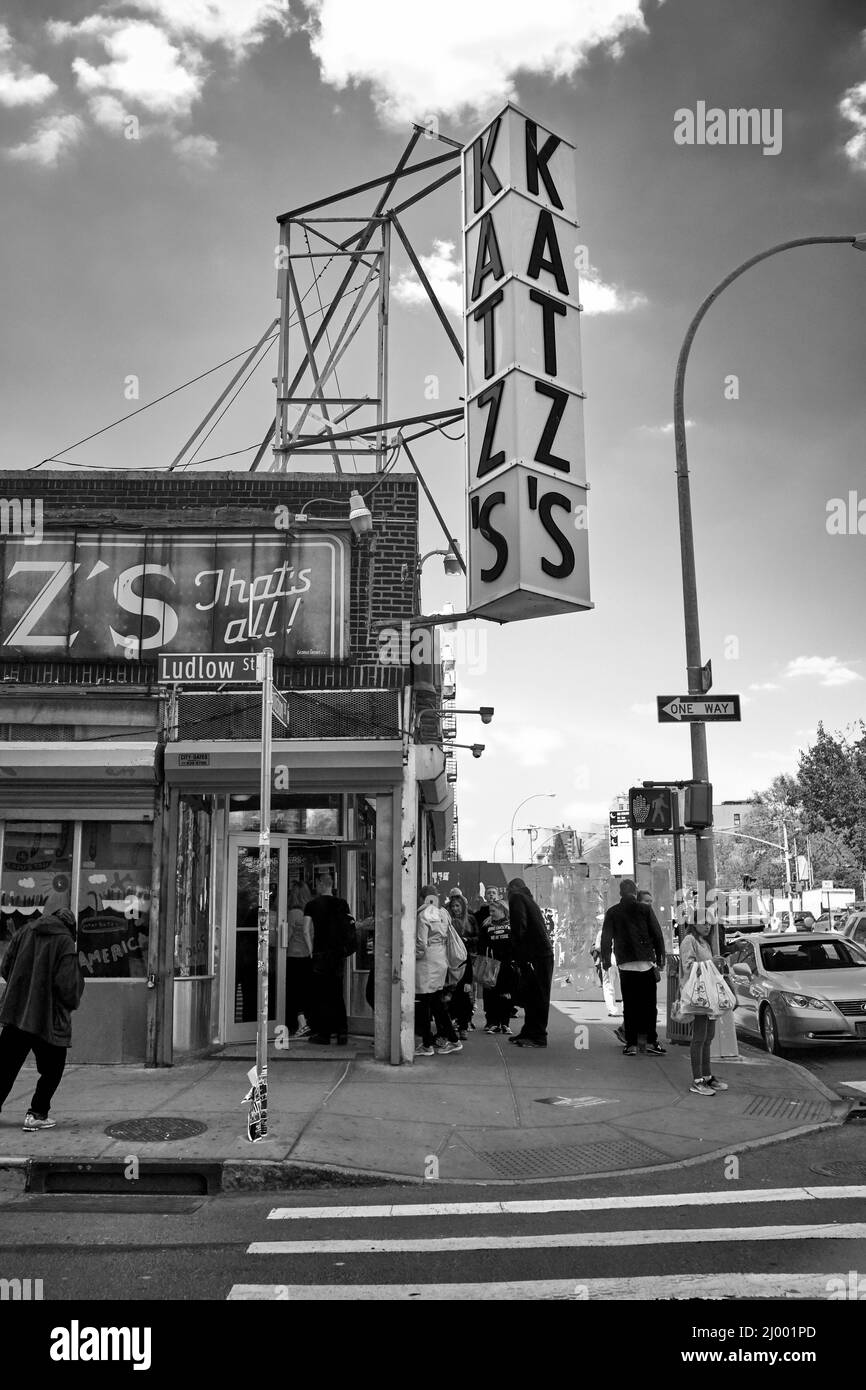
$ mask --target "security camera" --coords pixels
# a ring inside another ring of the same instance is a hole
[[[482,723],[486,725],[491,723],[494,713],[494,707],[480,707],[479,712]]]
[[[472,744],[471,749],[473,758],[480,759],[480,758],[485,750],[485,745],[477,744]]]

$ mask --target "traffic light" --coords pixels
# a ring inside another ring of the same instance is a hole
[[[641,830],[646,834],[660,835],[670,834],[673,824],[673,801],[676,791],[670,787],[634,787],[629,790],[628,808],[630,825],[636,830]]]
[[[700,830],[713,825],[712,786],[709,782],[699,782],[686,786],[685,792],[684,821],[686,828]]]

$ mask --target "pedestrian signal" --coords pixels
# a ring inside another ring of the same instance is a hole
[[[633,829],[642,831],[646,834],[670,834],[673,824],[673,796],[677,793],[670,787],[630,788],[629,795],[629,820]]]
[[[702,829],[712,826],[713,822],[712,791],[712,785],[707,782],[698,782],[686,787],[685,792],[684,820],[685,826],[691,829]]]

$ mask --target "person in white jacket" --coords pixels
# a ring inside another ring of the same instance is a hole
[[[420,1040],[415,1049],[415,1056],[429,1056],[461,1051],[462,1047],[444,1001],[443,992],[448,971],[446,946],[450,924],[449,914],[440,906],[438,889],[431,885],[421,888],[422,901],[417,913],[416,930],[416,997],[415,1001],[416,1033]],[[434,1049],[431,1020],[435,1020],[437,1035]]]
[[[604,999],[609,1017],[622,1017],[622,1008],[617,1008],[617,995],[620,991],[619,971],[617,967],[615,954],[612,948],[609,970],[601,967],[601,980]],[[602,929],[600,927],[595,941],[595,951],[600,954]]]

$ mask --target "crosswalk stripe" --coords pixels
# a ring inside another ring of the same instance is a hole
[[[337,1284],[333,1285],[235,1284],[228,1294],[228,1300],[331,1301],[556,1300],[579,1301],[605,1299],[623,1300],[718,1299],[826,1298],[845,1276],[824,1273],[736,1273],[692,1274],[605,1278],[450,1284]]]
[[[329,1220],[512,1214],[567,1213],[648,1208],[673,1208],[714,1205],[739,1205],[820,1200],[837,1200],[866,1199],[866,1185],[848,1185],[743,1190],[729,1189],[706,1192],[687,1192],[655,1195],[643,1194],[628,1196],[564,1199],[547,1199],[347,1206],[276,1207],[267,1214],[270,1220]]]
[[[382,1239],[254,1242],[248,1247],[247,1254],[280,1255],[399,1253],[444,1253],[475,1250],[586,1248],[733,1242],[748,1243],[802,1239],[841,1240],[866,1240],[866,1223],[790,1225],[579,1232],[499,1236],[487,1235],[414,1239]]]

